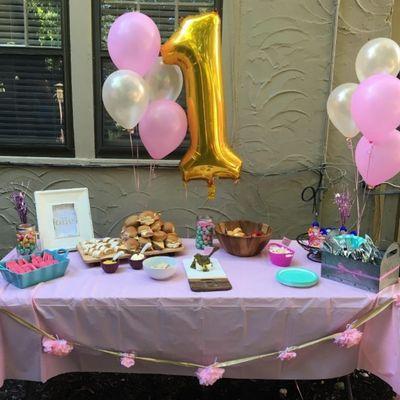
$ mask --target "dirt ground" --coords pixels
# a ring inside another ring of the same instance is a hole
[[[44,384],[33,382],[7,380],[0,390],[0,400],[138,400],[202,400],[206,399],[229,400],[249,399],[254,400],[349,400],[344,377],[322,381],[297,381],[298,390],[294,381],[237,380],[229,379],[219,380],[213,387],[201,387],[198,383],[197,379],[189,377],[177,377],[156,375],[116,374],[96,373],[73,373],[55,377]],[[356,371],[351,377],[354,400],[392,400],[395,396],[390,387],[378,378],[363,371]]]

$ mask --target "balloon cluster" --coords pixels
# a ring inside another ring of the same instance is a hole
[[[215,198],[216,178],[239,179],[242,161],[229,146],[227,142],[221,55],[221,20],[216,12],[203,13],[183,19],[179,28],[161,48],[160,34],[154,22],[147,16],[138,12],[131,12],[121,15],[111,26],[108,37],[108,48],[111,59],[119,69],[108,77],[103,86],[103,103],[108,112],[117,123],[132,133],[135,126],[139,123],[139,133],[143,144],[153,159],[161,159],[176,149],[185,137],[188,123],[190,132],[190,145],[180,164],[183,180],[187,182],[193,179],[207,180],[208,186],[208,199]],[[183,80],[182,71],[185,79],[188,120],[184,111],[175,101],[181,92]],[[161,50],[162,58],[158,56]]]
[[[400,124],[400,81],[396,77],[400,70],[400,48],[396,42],[387,38],[377,38],[366,43],[360,50],[356,59],[356,71],[360,84],[346,83],[335,88],[330,95],[327,102],[327,109],[330,120],[341,133],[350,140],[361,131],[363,136],[358,142],[355,153],[355,160],[358,171],[369,186],[373,187],[382,183],[396,175],[400,170],[400,134],[396,129]]]
[[[139,12],[128,12],[117,18],[111,26],[108,36],[108,50],[111,58],[118,70],[109,75],[104,83],[102,93],[103,103],[107,111],[117,124],[131,132],[139,122],[139,132],[142,142],[152,158],[160,159],[166,156],[176,149],[184,139],[187,129],[187,120],[185,111],[175,101],[178,97],[182,89],[183,81],[182,72],[178,66],[164,64],[159,54],[161,46],[161,38],[159,30],[151,18]]]

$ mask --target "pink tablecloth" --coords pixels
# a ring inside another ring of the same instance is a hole
[[[243,259],[231,256],[221,250],[216,254],[232,284],[234,290],[223,292],[195,293],[190,290],[181,262],[177,275],[167,281],[155,281],[149,278],[144,271],[136,271],[124,264],[115,275],[107,275],[99,268],[88,268],[76,253],[70,255],[70,265],[65,277],[22,290],[8,284],[0,277],[0,305],[54,334],[95,346],[126,351],[134,350],[138,355],[206,364],[212,363],[216,358],[220,361],[281,349],[337,331],[376,305],[400,291],[400,285],[393,286],[377,295],[324,279],[315,287],[307,289],[297,289],[282,286],[274,280],[278,268],[270,264],[265,253],[256,257]],[[299,351],[296,359],[284,363],[275,359],[268,359],[228,368],[224,376],[238,378],[290,379],[314,379],[335,377],[349,373],[356,368],[364,368],[379,376],[392,385],[395,391],[400,392],[400,338],[399,309],[390,308],[365,326],[363,339],[360,346],[342,350],[332,343],[323,344]],[[11,378],[44,381],[58,374],[73,371],[112,371],[127,372],[115,358],[81,349],[74,351],[67,358],[59,358],[41,353],[40,337],[6,317],[0,314],[0,380]],[[191,375],[195,371],[182,367],[152,364],[139,361],[130,372]],[[308,261],[303,250],[297,246],[294,265],[307,267],[320,274],[320,265]],[[177,260],[195,253],[192,240],[185,240],[186,251]]]

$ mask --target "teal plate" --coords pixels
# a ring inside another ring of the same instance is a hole
[[[319,280],[318,275],[314,272],[310,270],[302,268],[298,268],[292,267],[294,268],[286,268],[281,270],[277,272],[276,277],[277,281],[282,284],[287,286],[294,287],[304,288],[311,287],[317,284]]]

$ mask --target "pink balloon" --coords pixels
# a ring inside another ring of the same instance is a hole
[[[143,76],[157,59],[161,45],[161,40],[160,33],[156,25],[151,18],[139,12],[130,12],[122,15],[115,20],[109,31],[107,44],[109,53],[112,60],[118,69],[129,69]]]
[[[353,94],[351,104],[351,113],[356,125],[365,137],[372,141],[377,141],[381,140],[390,132],[400,125],[400,80],[389,74],[375,74],[361,82]]]
[[[187,129],[187,119],[186,114],[182,107],[173,101],[164,99],[150,103],[145,114],[139,123],[139,133],[142,141],[145,147],[153,159],[162,159],[176,149],[181,143],[185,137]]]
[[[366,183],[371,186],[376,186],[390,179],[400,171],[400,133],[396,130],[388,133],[387,137],[376,143],[372,143],[365,137],[361,138],[356,147],[355,156],[356,163],[358,170]]]

